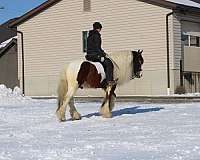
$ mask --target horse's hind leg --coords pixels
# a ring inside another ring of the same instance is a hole
[[[77,111],[74,104],[74,98],[72,97],[69,103],[69,109],[70,107],[69,111],[72,118],[72,120],[80,120],[81,118],[81,116]]]
[[[75,93],[77,89],[78,88],[70,88],[67,92],[65,96],[64,97],[63,103],[62,103],[61,107],[59,107],[56,113],[57,113],[57,116],[60,121],[66,121],[65,114],[67,105],[68,107],[69,105],[69,103],[71,99]]]

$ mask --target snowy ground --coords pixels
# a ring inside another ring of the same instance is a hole
[[[111,119],[104,119],[98,115],[100,103],[76,103],[78,110],[83,116],[82,120],[78,121],[69,121],[62,123],[57,122],[55,114],[56,104],[56,100],[35,100],[25,97],[20,96],[20,92],[17,88],[14,93],[0,86],[0,160],[200,160],[200,103],[174,104],[156,104],[134,103],[117,103]]]

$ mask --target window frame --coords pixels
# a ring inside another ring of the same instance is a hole
[[[88,34],[89,32],[85,30],[83,31],[82,32],[82,52],[86,53],[87,51],[87,40]]]
[[[185,42],[186,41],[187,38],[188,41],[188,45],[185,43],[184,42],[184,46],[195,47],[199,47],[200,49],[200,36],[193,35],[182,33],[182,37],[185,36],[183,37],[187,37],[181,40]],[[192,40],[191,39],[192,37],[195,38],[196,44],[191,44]]]

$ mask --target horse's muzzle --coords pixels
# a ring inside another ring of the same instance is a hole
[[[141,72],[137,72],[135,76],[137,78],[141,78],[142,76],[142,72],[140,71]]]

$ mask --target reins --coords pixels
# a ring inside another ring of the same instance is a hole
[[[106,53],[106,57],[110,59],[112,62],[118,69],[119,71],[119,67],[117,63]]]
[[[132,52],[132,57],[133,61],[131,62],[133,62],[132,69],[132,74],[131,78],[134,79],[135,78],[134,67],[134,52]]]

